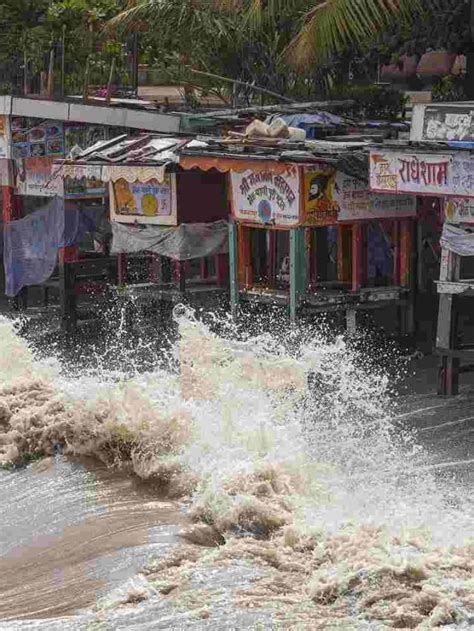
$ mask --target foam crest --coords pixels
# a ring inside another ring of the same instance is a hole
[[[84,373],[73,378],[51,373],[39,380],[41,370],[32,353],[7,321],[1,321],[0,398],[0,462],[18,465],[32,457],[57,452],[93,456],[156,483],[158,492],[185,500],[191,519],[205,523],[227,541],[214,560],[250,558],[269,565],[276,572],[270,580],[261,582],[243,598],[249,604],[275,597],[281,604],[288,595],[281,585],[293,590],[294,624],[317,620],[372,620],[396,626],[448,624],[465,617],[474,598],[472,548],[467,539],[472,533],[473,508],[467,492],[442,481],[429,470],[429,457],[417,444],[413,433],[398,427],[392,420],[393,405],[387,375],[349,347],[342,336],[328,343],[321,335],[295,337],[284,342],[267,335],[222,338],[197,321],[193,313],[181,308],[174,313],[180,331],[174,354],[179,366],[132,376]],[[302,610],[301,603],[307,603],[311,616]]]

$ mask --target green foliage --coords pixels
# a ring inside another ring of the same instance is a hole
[[[89,66],[90,85],[106,86],[113,58],[116,64],[115,83],[130,84],[129,44],[132,31],[139,31],[140,62],[152,67],[162,83],[185,85],[188,107],[197,106],[191,87],[198,87],[206,94],[217,94],[223,101],[244,105],[256,99],[256,92],[251,88],[239,87],[194,73],[196,69],[238,80],[302,100],[324,97],[353,77],[355,82],[374,83],[378,63],[397,62],[402,54],[420,55],[430,48],[464,52],[469,42],[469,2],[463,0],[277,0],[0,0],[0,93],[22,88],[25,59],[29,78],[48,70],[50,51],[55,51],[56,79],[59,88],[63,35],[65,45],[66,93],[82,93],[85,70]],[[375,95],[372,101],[360,93],[362,111],[388,112],[386,117],[392,117],[404,107],[395,98],[385,95],[383,103]],[[439,84],[435,91],[439,96],[460,94],[458,85]]]
[[[457,101],[466,100],[464,80],[462,77],[451,75],[442,78],[433,86],[432,91],[433,100],[445,102],[450,101]]]
[[[56,77],[58,84],[60,77],[63,35],[65,44],[66,88],[68,93],[82,90],[85,69],[88,58],[90,65],[90,82],[104,85],[107,81],[112,59],[116,60],[117,74],[123,83],[127,81],[127,53],[124,41],[118,41],[113,34],[105,34],[103,30],[106,21],[124,8],[126,0],[9,0],[0,4],[0,32],[2,36],[0,47],[0,84],[4,75],[6,87],[19,89],[23,85],[24,65],[25,59],[27,64],[27,75],[31,78],[48,69],[50,52],[54,50]]]
[[[348,113],[353,116],[368,119],[391,120],[391,121],[399,119],[403,114],[406,103],[406,99],[405,95],[394,89],[371,85],[369,86],[346,86],[333,89],[330,94],[331,98],[339,100],[352,100],[356,102]]]

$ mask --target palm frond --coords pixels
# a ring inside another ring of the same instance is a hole
[[[421,9],[421,0],[323,0],[308,12],[304,19],[302,27],[285,52],[285,57],[291,61],[296,67],[301,69],[326,62],[334,55],[343,52],[351,45],[362,46],[372,39],[380,32],[387,28],[394,21],[408,18]]]
[[[120,13],[109,21],[104,29],[109,30],[119,30],[125,28],[132,30],[136,29],[138,24],[143,20],[150,19],[155,12],[162,8],[163,4],[163,0],[131,0],[128,4],[128,8]]]

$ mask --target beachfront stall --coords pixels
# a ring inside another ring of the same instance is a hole
[[[97,169],[70,171],[63,179],[57,172],[65,157],[77,156],[86,148],[114,139],[121,134],[140,134],[143,130],[162,133],[183,133],[196,132],[203,126],[207,129],[220,124],[206,118],[189,115],[161,114],[152,104],[141,101],[115,100],[111,103],[87,100],[51,101],[46,99],[0,96],[0,175],[2,215],[1,231],[5,234],[6,254],[4,274],[6,295],[17,308],[34,304],[38,306],[65,300],[65,286],[71,285],[70,279],[64,277],[73,269],[64,266],[64,261],[80,265],[75,278],[75,293],[89,294],[104,291],[109,282],[116,282],[116,257],[109,257],[104,232],[109,211],[108,194],[109,186],[97,180]],[[65,200],[65,216],[60,213],[60,200]],[[59,263],[51,267],[51,262],[57,258],[59,248]]]
[[[459,374],[474,371],[473,340],[468,339],[474,292],[474,252],[472,232],[474,225],[474,157],[472,150],[474,139],[474,122],[470,108],[460,104],[440,104],[429,106],[421,106],[415,111],[412,132],[413,140],[408,143],[387,143],[371,149],[370,164],[370,177],[371,189],[377,193],[421,196],[424,202],[441,208],[444,224],[440,238],[439,275],[436,284],[439,301],[438,321],[435,348],[441,359],[439,382],[439,393],[444,395],[457,394],[459,386]]]
[[[345,312],[348,327],[354,330],[358,311],[392,307],[397,310],[402,331],[413,332],[413,238],[417,201],[409,197],[370,195],[368,188],[368,157],[364,143],[309,142],[296,144],[282,141],[270,144],[260,139],[241,143],[212,141],[206,148],[187,146],[181,150],[180,167],[187,170],[218,171],[227,175],[232,219],[229,230],[231,304],[234,317],[245,303],[284,306],[293,322],[302,316],[325,312]]]
[[[69,179],[76,181],[92,178],[95,186],[106,186],[109,192],[110,254],[118,256],[118,275],[116,284],[136,301],[140,299],[171,305],[185,300],[195,304],[206,304],[209,308],[226,293],[228,278],[228,213],[225,176],[218,172],[213,173],[185,172],[179,166],[178,149],[191,142],[187,139],[142,135],[137,137],[122,136],[110,141],[97,144],[62,166],[61,171],[65,182]],[[71,277],[69,287],[74,285],[75,262],[71,261]],[[69,291],[72,299],[66,311],[74,312],[73,291]]]

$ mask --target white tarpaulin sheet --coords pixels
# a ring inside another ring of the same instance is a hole
[[[463,229],[449,224],[444,224],[442,235],[440,241],[441,247],[454,253],[461,256],[474,256],[474,234]]]
[[[112,246],[112,253],[116,254],[123,253],[136,253],[144,251],[152,252],[175,260],[184,261],[228,252],[228,225],[226,221],[222,220],[212,223],[182,224],[176,227],[152,225],[128,225],[112,222],[113,241]]]

